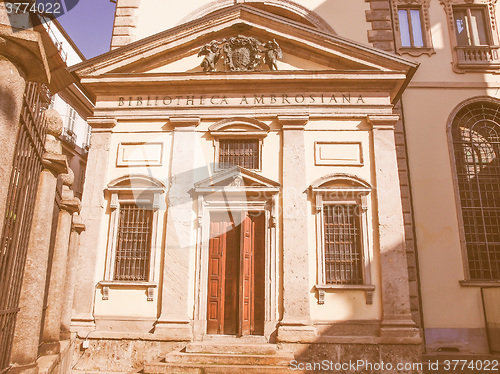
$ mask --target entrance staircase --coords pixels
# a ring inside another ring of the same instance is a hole
[[[294,358],[293,354],[279,351],[276,345],[263,342],[258,337],[246,339],[225,338],[220,336],[215,339],[210,339],[199,342],[190,343],[182,350],[169,353],[165,356],[146,364],[140,373],[145,374],[175,374],[179,373],[200,374],[288,374],[293,372],[289,367],[290,363]]]

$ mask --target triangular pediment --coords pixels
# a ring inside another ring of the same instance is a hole
[[[199,192],[210,190],[227,190],[262,189],[277,190],[280,186],[280,184],[247,169],[239,166],[235,166],[217,173],[212,176],[201,181],[195,184],[195,190]]]
[[[240,36],[253,39],[264,45],[269,42],[276,41],[282,51],[282,57],[277,60],[277,70],[284,71],[304,70],[311,71],[374,71],[378,72],[407,71],[415,68],[416,64],[391,54],[354,42],[324,31],[246,5],[240,4],[213,13],[109,52],[72,67],[80,77],[93,77],[111,74],[149,74],[188,73],[204,73],[201,65],[204,56],[197,56],[203,48],[214,41],[222,43],[226,40]],[[223,64],[224,56],[218,61],[215,71],[220,72],[227,72],[227,64]],[[272,73],[266,63],[261,63],[255,70],[266,73]]]

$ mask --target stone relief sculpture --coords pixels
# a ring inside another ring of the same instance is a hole
[[[198,54],[198,57],[205,56],[200,66],[203,68],[203,71],[211,71],[215,70],[216,65],[220,57],[220,53],[219,42],[215,40],[206,45],[202,47]]]
[[[282,58],[282,51],[275,39],[264,44],[254,38],[239,35],[220,41],[214,40],[208,44],[202,47],[197,56],[205,56],[200,66],[202,67],[204,72],[215,71],[217,63],[221,56],[221,51],[223,54],[224,64],[227,70],[232,71],[256,71],[263,63],[268,66],[270,70],[277,70],[277,61]]]
[[[274,41],[268,41],[265,45],[264,47],[266,48],[264,57],[264,61],[266,65],[268,65],[269,69],[272,70],[278,70],[277,65],[277,60],[282,58],[282,51],[275,39],[272,40]]]

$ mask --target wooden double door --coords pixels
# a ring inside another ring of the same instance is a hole
[[[246,212],[241,212],[241,217],[235,217],[227,213],[212,213],[210,225],[207,323],[207,334],[244,335],[264,335],[265,297],[265,225],[264,212]],[[240,221],[239,225],[234,223]]]

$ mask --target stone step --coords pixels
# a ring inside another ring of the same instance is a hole
[[[191,364],[198,364],[215,365],[219,364],[228,365],[261,365],[288,366],[290,362],[295,358],[292,354],[268,355],[242,354],[203,353],[195,353],[173,352],[166,355],[165,359],[165,363]]]
[[[283,366],[261,365],[214,365],[192,364],[184,364],[166,363],[162,360],[159,360],[145,365],[142,373],[145,374],[289,374],[292,372],[290,368]],[[293,371],[293,373],[303,373],[300,371]]]
[[[256,344],[248,343],[244,344],[238,343],[238,344],[210,342],[195,342],[193,343],[189,343],[186,347],[185,352],[190,353],[198,353],[231,354],[240,354],[263,355],[274,355],[278,352],[276,344]]]
[[[263,336],[255,335],[247,335],[239,337],[232,335],[212,334],[208,334],[203,337],[203,341],[206,342],[224,343],[231,344],[263,344],[267,343],[267,339]]]

